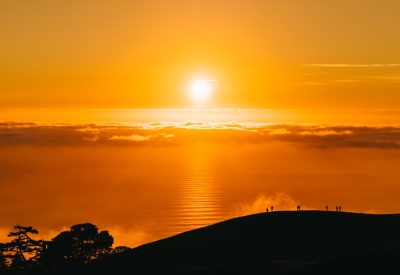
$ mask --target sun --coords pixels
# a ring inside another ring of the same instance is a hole
[[[195,79],[190,83],[189,90],[189,94],[192,100],[196,103],[205,103],[210,98],[213,89],[211,81],[206,79]]]

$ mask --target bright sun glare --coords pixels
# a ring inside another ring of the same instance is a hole
[[[212,91],[212,88],[211,81],[206,79],[196,79],[191,82],[191,83],[189,87],[189,91],[191,99],[196,103],[204,103],[208,100],[211,95]]]

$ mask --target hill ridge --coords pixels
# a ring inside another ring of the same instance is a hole
[[[307,211],[278,211],[267,213],[259,213],[227,220],[215,224],[185,232],[160,240],[140,246],[123,254],[114,256],[97,263],[93,267],[96,271],[105,273],[118,270],[130,270],[134,272],[150,274],[214,274],[218,271],[229,274],[240,269],[243,275],[252,270],[256,272],[273,272],[303,272],[324,267],[329,264],[339,266],[335,261],[344,262],[348,257],[361,260],[367,259],[376,253],[382,255],[399,253],[400,241],[400,214],[375,214],[309,210]],[[364,264],[372,264],[370,260]]]

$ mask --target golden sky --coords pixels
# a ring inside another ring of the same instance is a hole
[[[0,2],[0,108],[172,108],[192,105],[186,91],[190,81],[197,77],[212,79],[214,92],[207,104],[211,106],[243,108],[336,109],[395,109],[400,101],[400,38],[398,34],[400,2],[396,0],[279,0],[200,0],[155,0],[137,1],[73,0],[9,1]]]
[[[306,209],[325,209],[325,205],[342,205],[346,211],[380,213],[399,212],[400,122],[400,0],[61,0],[0,0],[0,188],[0,242],[13,224],[33,225],[49,238],[73,224],[90,221],[112,232],[118,244],[135,245],[232,217],[264,211],[266,206],[274,204],[277,209],[292,209],[299,204]]]

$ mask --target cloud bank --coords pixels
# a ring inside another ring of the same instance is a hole
[[[190,122],[182,123],[140,123],[125,125],[110,124],[106,125],[87,124],[71,125],[41,125],[30,123],[21,123],[5,122],[0,124],[0,146],[16,146],[20,145],[39,146],[180,146],[198,142],[232,144],[242,143],[253,144],[266,143],[276,141],[285,142],[309,147],[322,148],[336,148],[340,147],[355,148],[400,148],[400,127],[371,127],[341,126],[272,125],[256,123],[239,123],[235,122],[227,123]]]
[[[286,211],[296,209],[297,205],[300,205],[300,203],[289,195],[285,193],[278,193],[272,196],[259,195],[254,201],[245,203],[241,203],[230,216],[229,218],[248,215],[252,215],[250,214],[265,212],[267,207],[271,212],[271,206],[273,206],[275,211]],[[301,208],[306,209],[304,206]]]

